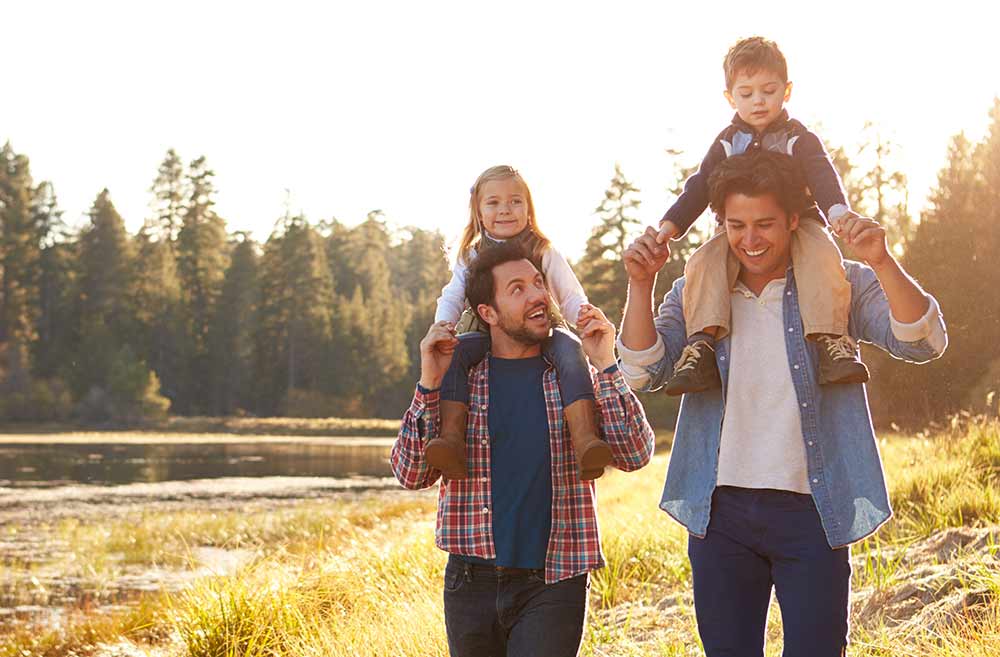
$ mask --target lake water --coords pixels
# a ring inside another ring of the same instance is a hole
[[[331,477],[338,478],[391,476],[388,461],[391,439],[376,439],[355,441],[331,439],[274,442],[260,441],[209,443],[107,444],[97,443],[81,444],[41,443],[37,444],[3,443],[0,436],[0,487],[49,487],[75,484],[116,485],[230,477]]]

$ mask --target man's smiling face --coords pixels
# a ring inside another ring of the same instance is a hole
[[[495,287],[495,300],[493,306],[480,306],[481,312],[488,323],[522,344],[537,344],[547,338],[550,332],[549,302],[550,298],[542,275],[529,260],[524,259],[504,263],[497,266],[492,271]]]
[[[799,219],[797,214],[787,214],[771,193],[751,197],[741,193],[732,193],[725,200],[725,223],[729,245],[741,264],[740,280],[757,293],[771,280],[784,277],[791,260],[791,243],[793,231],[797,229]]]

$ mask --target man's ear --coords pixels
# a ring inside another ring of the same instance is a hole
[[[783,101],[786,104],[790,99],[791,94],[792,90],[792,81],[787,81],[785,87]]]
[[[788,220],[789,230],[792,231],[796,230],[799,226],[799,213],[793,213],[788,216]]]
[[[728,90],[724,90],[724,96],[730,105],[732,109],[736,110],[737,109],[735,101],[730,91]]]
[[[479,304],[476,309],[477,312],[482,320],[491,326],[498,324],[498,313],[491,305],[485,304]]]

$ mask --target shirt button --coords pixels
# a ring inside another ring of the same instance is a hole
[[[487,477],[483,476],[482,478],[481,476],[481,482],[486,483],[487,481]],[[812,444],[811,442],[810,444]]]
[[[814,478],[813,480],[812,478],[812,483],[818,483],[818,479]]]
[[[726,357],[724,356],[720,356],[720,360],[723,361],[727,360],[726,359]]]
[[[488,507],[484,507],[482,510],[482,511],[484,514],[488,514],[489,512],[489,511]]]
[[[786,294],[786,296],[790,296],[791,295],[791,291],[787,291]]]
[[[804,408],[808,407],[808,404],[804,402],[802,404],[803,409]]]
[[[789,327],[788,330],[788,332],[793,332],[794,329],[791,327]]]
[[[480,406],[481,410],[486,410],[488,409],[488,405],[487,404],[483,404]]]
[[[796,370],[797,370],[801,367],[797,364],[796,364],[792,367]]]
[[[488,440],[485,439],[481,440],[481,444],[485,446],[486,444],[487,446],[487,441]]]
[[[807,445],[812,446],[814,445],[814,441],[808,441]],[[484,480],[485,482],[485,477]]]

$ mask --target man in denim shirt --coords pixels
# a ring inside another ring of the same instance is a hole
[[[688,529],[698,630],[708,655],[762,655],[768,606],[773,586],[782,611],[786,655],[843,655],[847,644],[850,569],[848,545],[873,533],[892,515],[863,385],[821,386],[816,384],[817,347],[804,337],[790,254],[791,236],[810,200],[804,181],[785,154],[761,152],[729,158],[716,169],[710,181],[711,206],[726,224],[730,248],[740,263],[739,274],[732,281],[733,331],[718,344],[716,355],[723,388],[684,396],[660,507]],[[871,342],[902,359],[921,363],[940,356],[948,342],[938,306],[905,272],[887,249],[884,228],[868,218],[852,218],[843,223],[839,235],[866,264],[844,263],[852,291],[849,333],[853,339]],[[652,298],[656,275],[670,254],[666,244],[657,244],[655,229],[650,228],[627,249],[624,258],[629,277],[628,301],[618,344],[623,375],[634,389],[657,390],[670,375],[673,363],[688,357],[682,303],[683,277],[676,282],[653,317]]]

